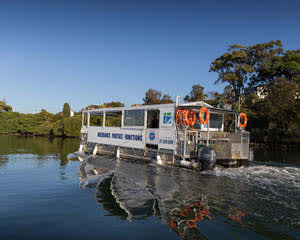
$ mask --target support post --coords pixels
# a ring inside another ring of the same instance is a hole
[[[105,128],[106,116],[106,112],[104,110],[103,112],[103,128]]]
[[[163,165],[160,155],[157,155],[156,158],[157,164],[162,165]]]
[[[117,147],[116,150],[116,158],[119,159],[120,157],[120,147]]]
[[[207,146],[209,146],[209,141],[210,135],[209,131],[210,125],[210,117],[209,117],[208,121],[207,126]],[[209,112],[209,116],[210,116],[210,111]]]
[[[96,144],[93,150],[93,155],[94,157],[97,153],[98,149],[98,145]]]

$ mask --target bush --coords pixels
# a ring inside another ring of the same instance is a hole
[[[73,116],[75,117],[67,118],[63,119],[56,122],[53,127],[53,134],[56,136],[75,137],[80,136],[81,122],[81,116]]]
[[[63,132],[64,136],[71,137],[76,137],[80,136],[81,122],[81,116],[76,116],[66,119],[63,120]]]

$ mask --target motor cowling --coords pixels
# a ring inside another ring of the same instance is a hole
[[[208,170],[212,170],[214,167],[216,163],[216,151],[210,147],[204,146],[202,147],[201,147],[198,153],[198,159],[201,163],[202,167],[202,170],[206,171]]]

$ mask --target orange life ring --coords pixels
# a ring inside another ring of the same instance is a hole
[[[194,111],[190,111],[188,115],[188,124],[191,128],[192,127],[195,125],[197,117],[196,118],[196,113]]]
[[[239,127],[244,129],[245,128],[247,124],[247,119],[248,121],[247,116],[245,113],[240,113],[238,117],[238,125]],[[244,118],[244,122],[242,125],[241,120],[242,116]]]
[[[206,107],[202,107],[200,110],[199,115],[199,119],[202,125],[203,124],[204,125],[208,123],[209,119],[209,112],[207,108]],[[206,114],[206,118],[205,121],[203,120],[202,115],[202,114],[204,110]]]
[[[196,116],[195,112],[188,110],[183,110],[182,115],[182,124],[184,124],[184,125],[192,127],[196,122]]]
[[[176,122],[177,124],[181,124],[182,122],[182,111],[184,110],[178,110],[176,114]]]
[[[196,118],[196,113],[192,111],[188,110],[178,110],[176,114],[176,120],[177,124],[187,125],[188,126],[192,127],[196,122],[197,116]]]
[[[189,116],[190,110],[184,110],[182,113],[182,122],[183,124],[188,126],[189,124]]]

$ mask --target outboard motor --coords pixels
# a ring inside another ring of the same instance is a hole
[[[214,167],[216,163],[216,154],[215,150],[209,147],[205,146],[201,147],[198,153],[198,159],[201,163],[202,167],[202,170],[206,171],[208,170],[212,170]]]

